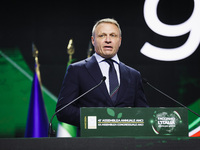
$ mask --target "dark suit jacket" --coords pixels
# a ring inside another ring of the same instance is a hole
[[[97,88],[63,110],[56,115],[59,121],[71,124],[80,127],[80,107],[148,107],[146,99],[143,90],[140,73],[134,69],[129,67],[124,64],[120,62],[119,66],[120,74],[120,88],[118,92],[118,96],[116,101],[117,102],[113,103],[108,93],[105,83],[103,83]],[[64,79],[61,90],[59,95],[57,104],[56,109],[57,110],[73,100],[91,88],[96,85],[101,81],[103,76],[96,60],[95,55],[85,60],[72,64],[69,66]]]

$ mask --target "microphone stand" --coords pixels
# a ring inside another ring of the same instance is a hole
[[[142,82],[146,84],[152,88],[166,97],[178,104],[191,112],[199,117],[200,117],[200,115],[195,112],[189,108],[178,101],[166,94],[160,90],[158,89],[147,81],[147,79],[143,78],[142,77]]]
[[[52,121],[55,115],[70,105],[82,97],[96,88],[102,84],[106,79],[106,78],[104,75],[102,79],[100,82],[101,83],[99,83],[95,86],[90,89],[75,99],[71,101],[71,102],[65,105],[55,112],[52,117],[49,124],[48,136],[51,137],[55,137],[55,130],[53,130],[52,125]]]

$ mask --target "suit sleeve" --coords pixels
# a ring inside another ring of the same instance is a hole
[[[56,107],[56,111],[58,110],[79,96],[79,91],[78,74],[78,70],[75,69],[74,66],[70,65],[65,75],[62,85],[61,90],[59,95],[58,100]],[[68,123],[69,124],[74,125],[78,127],[80,126],[80,109],[78,106],[77,102],[73,103],[61,111],[57,114],[57,119],[62,122]]]

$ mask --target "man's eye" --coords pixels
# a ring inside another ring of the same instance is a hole
[[[111,33],[111,37],[116,37],[118,35],[112,34]]]
[[[104,35],[99,35],[99,37],[104,37]]]

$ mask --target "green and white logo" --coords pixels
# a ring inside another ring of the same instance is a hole
[[[155,134],[160,135],[173,135],[176,131],[178,128],[181,123],[182,125],[182,121],[181,117],[177,111],[165,111],[161,112],[155,111],[154,110],[153,119],[150,120],[151,126]]]

